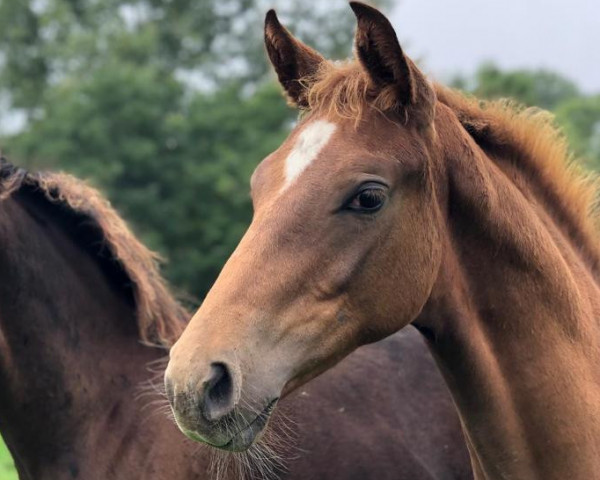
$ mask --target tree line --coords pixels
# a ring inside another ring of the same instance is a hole
[[[101,188],[144,240],[168,259],[164,273],[177,287],[201,300],[252,218],[248,180],[256,164],[282,142],[296,119],[296,112],[287,107],[266,66],[261,37],[262,17],[270,4],[261,0],[1,0],[0,5],[0,102],[4,103],[3,125],[20,123],[19,128],[3,132],[0,147],[14,162],[35,169],[63,169],[90,180]],[[575,152],[591,168],[600,169],[600,95],[584,95],[573,82],[551,71],[503,71],[488,63],[471,76],[454,78],[453,84],[485,98],[510,96],[525,104],[553,110]],[[355,20],[344,1],[321,8],[297,0],[279,1],[282,19],[303,39],[333,58],[345,58],[350,52]]]

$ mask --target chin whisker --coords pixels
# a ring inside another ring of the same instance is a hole
[[[256,442],[245,452],[227,452],[209,447],[211,451],[210,472],[211,478],[219,480],[231,477],[242,480],[275,480],[287,471],[286,464],[290,461],[296,459],[300,451],[295,445],[294,422],[285,415],[275,412],[274,418],[269,422]],[[232,418],[227,418],[222,427],[228,436],[232,436],[240,430]]]

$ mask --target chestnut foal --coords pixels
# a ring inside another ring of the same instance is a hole
[[[0,428],[23,480],[99,479],[138,479],[183,480],[218,478],[263,478],[270,476],[298,479],[471,479],[469,463],[458,420],[446,389],[420,339],[410,335],[395,336],[385,344],[364,349],[283,404],[287,416],[298,422],[295,432],[297,448],[274,445],[275,453],[290,457],[284,465],[265,463],[258,455],[273,455],[269,444],[248,456],[252,463],[237,461],[221,469],[221,459],[213,463],[214,452],[184,438],[155,404],[163,397],[153,390],[140,394],[140,386],[152,382],[157,373],[146,368],[151,363],[159,371],[166,352],[148,344],[167,346],[181,333],[189,314],[173,300],[157,271],[153,255],[135,239],[118,215],[96,191],[70,176],[55,174],[29,174],[0,161]],[[281,428],[280,420],[274,422],[275,431]],[[445,449],[434,450],[433,445],[445,445]]]
[[[278,399],[325,371],[362,344],[379,340],[411,323],[425,335],[459,409],[477,479],[588,479],[600,477],[600,249],[590,206],[597,193],[567,162],[566,148],[543,113],[517,110],[506,104],[484,104],[430,83],[401,49],[391,24],[378,10],[360,3],[350,2],[358,20],[355,63],[331,63],[293,37],[270,11],[266,17],[265,38],[268,55],[290,100],[306,112],[284,144],[260,164],[251,180],[254,220],[204,302],[173,349],[165,380],[176,419],[184,432],[221,448],[240,449],[250,445],[265,425]]]

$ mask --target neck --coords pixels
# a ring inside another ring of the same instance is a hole
[[[445,242],[445,255],[438,280],[430,299],[417,323],[431,332],[430,346],[453,394],[461,415],[477,479],[535,478],[554,479],[587,479],[596,477],[600,467],[600,334],[598,327],[600,296],[598,285],[584,258],[538,198],[527,190],[526,180],[518,181],[522,174],[508,162],[487,155],[460,131],[455,121],[452,132],[440,125],[439,135],[461,139],[454,157],[446,160],[453,170],[446,195],[448,202]]]
[[[135,313],[131,300],[119,288],[115,288],[95,260],[66,234],[58,221],[44,221],[49,213],[16,194],[17,198],[3,201],[0,219],[0,277],[0,429],[14,458],[21,479],[114,478],[117,471],[119,478],[202,478],[201,472],[206,472],[205,458],[193,454],[197,448],[185,439],[163,412],[157,413],[159,394],[140,395],[142,386],[152,380],[156,373],[148,371],[147,365],[164,357],[166,352],[140,345]]]

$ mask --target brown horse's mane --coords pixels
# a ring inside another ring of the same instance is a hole
[[[592,270],[598,274],[600,270],[600,246],[598,240],[599,215],[596,206],[598,198],[598,179],[572,160],[565,137],[555,125],[551,113],[535,108],[526,108],[509,100],[483,101],[447,87],[435,84],[434,88],[439,102],[450,108],[455,114],[466,131],[484,151],[508,157],[539,190],[544,203],[588,261]],[[388,89],[374,89],[365,71],[357,61],[340,62],[324,62],[316,74],[302,81],[307,87],[308,110],[324,112],[327,116],[360,119],[366,107],[374,108],[382,112],[393,110],[395,100],[393,92]]]
[[[132,290],[140,339],[146,344],[167,347],[172,345],[182,332],[190,314],[174,298],[159,271],[159,256],[150,250],[138,240],[110,203],[100,192],[83,181],[65,173],[41,172],[32,173],[15,167],[2,158],[0,162],[0,200],[23,189],[31,189],[42,194],[42,198],[49,203],[66,209],[76,216],[79,222],[91,226],[101,233],[101,244],[110,254],[110,261],[116,262],[117,266],[127,278]]]

